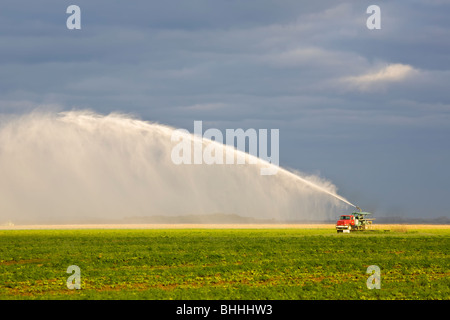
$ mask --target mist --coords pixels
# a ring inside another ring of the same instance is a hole
[[[276,221],[323,220],[331,219],[338,213],[349,208],[352,204],[338,195],[336,186],[327,179],[279,168],[275,175],[261,175],[259,169],[273,165],[259,159],[257,163],[227,165],[211,164],[174,164],[170,154],[177,143],[170,140],[176,128],[140,120],[127,115],[113,113],[104,116],[91,111],[80,111],[58,112],[36,111],[21,115],[4,117],[0,123],[0,224],[9,221],[16,223],[78,223],[135,217],[203,215],[220,213],[260,219],[272,219]],[[218,142],[203,139],[202,143],[206,145]],[[244,154],[247,159],[252,155]],[[220,145],[228,149],[233,147]],[[237,154],[243,151],[233,150]]]

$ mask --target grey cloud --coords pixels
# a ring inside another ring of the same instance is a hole
[[[15,1],[5,1],[0,12],[0,96],[0,113],[23,112],[39,106],[64,109],[87,108],[103,113],[117,111],[133,113],[144,119],[161,122],[191,130],[193,120],[204,120],[205,124],[221,128],[280,128],[281,162],[298,169],[323,170],[324,175],[338,179],[344,190],[351,193],[353,177],[349,177],[352,167],[359,173],[358,184],[371,179],[377,182],[367,186],[367,192],[382,198],[384,185],[377,176],[395,176],[395,165],[401,166],[403,161],[411,161],[410,174],[416,174],[414,165],[442,166],[444,162],[435,160],[434,154],[440,155],[440,159],[449,159],[448,144],[441,137],[449,134],[449,102],[448,85],[450,79],[448,2],[402,1],[380,3],[382,11],[382,30],[369,31],[365,25],[367,7],[372,1],[264,1],[255,2],[226,1],[136,1],[132,3],[103,1],[77,1],[82,10],[82,30],[70,31],[65,28],[65,8],[71,3],[67,1],[40,1],[21,5]],[[409,66],[414,73],[406,72],[400,81],[373,81],[373,77],[389,65]],[[409,193],[408,184],[395,179],[395,184],[405,199]],[[442,181],[438,180],[428,193],[448,188]],[[365,80],[366,88],[341,79]],[[367,158],[350,157],[356,150],[367,153]],[[395,160],[393,165],[387,165],[386,147]],[[415,152],[421,153],[419,160],[411,156]],[[401,174],[404,178],[409,172],[405,169]],[[388,196],[391,205],[396,200]]]

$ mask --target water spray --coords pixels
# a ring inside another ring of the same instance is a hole
[[[289,174],[291,176],[295,179],[299,180],[304,183],[320,191],[332,196],[337,199],[347,204],[356,208],[357,209],[361,210],[358,206],[354,205],[344,198],[334,193],[307,180],[284,169],[280,168],[285,174]]]
[[[329,182],[314,176],[306,179],[279,167],[276,175],[262,176],[259,169],[274,165],[261,161],[256,164],[228,165],[175,165],[170,158],[172,148],[171,135],[175,128],[138,120],[119,114],[101,115],[87,111],[73,111],[64,113],[38,112],[8,118],[0,123],[0,222],[10,220],[17,224],[22,221],[26,223],[79,223],[123,219],[130,217],[197,215],[216,213],[232,214],[257,219],[272,219],[276,221],[328,220],[343,209],[343,204],[357,207],[337,194],[335,186]],[[235,150],[237,155],[245,152]]]

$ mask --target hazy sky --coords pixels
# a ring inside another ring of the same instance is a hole
[[[41,106],[65,110],[86,108],[105,114],[116,111],[134,114],[141,119],[193,130],[193,120],[203,120],[203,128],[280,129],[280,165],[328,178],[337,186],[340,194],[365,209],[381,216],[450,217],[450,169],[450,0],[401,1],[374,0],[370,1],[192,0],[168,1],[16,1],[3,0],[0,7],[0,113],[23,113]],[[67,6],[75,4],[81,8],[81,30],[67,30]],[[381,8],[381,30],[369,30],[366,25],[368,6],[374,4]]]

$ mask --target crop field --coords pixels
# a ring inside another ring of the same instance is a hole
[[[337,234],[333,228],[314,228],[216,229],[204,228],[182,229],[86,229],[64,230],[0,230],[0,299],[203,299],[353,299],[450,299],[450,228],[416,228],[392,228],[389,233],[381,230],[351,234]],[[368,289],[366,268],[373,265],[380,267],[380,288]],[[79,266],[80,289],[69,289],[67,280],[72,274],[67,272],[68,266]]]

